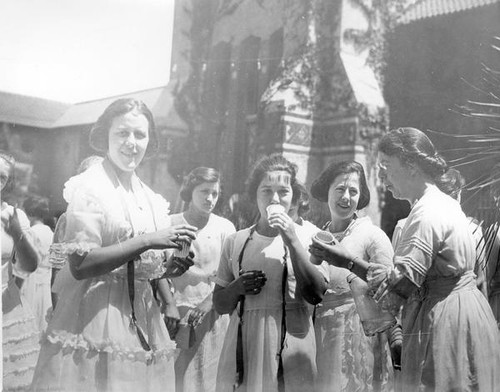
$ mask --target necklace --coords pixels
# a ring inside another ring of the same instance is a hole
[[[331,232],[330,227],[332,221],[328,221],[323,228],[323,230],[327,230],[330,231],[335,238],[337,240],[340,242],[347,236],[351,233],[353,227],[356,222],[357,218],[357,214],[354,214],[350,222],[347,227],[343,231],[339,232]]]

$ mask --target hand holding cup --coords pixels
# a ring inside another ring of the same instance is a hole
[[[280,204],[271,204],[267,206],[266,210],[267,214],[267,218],[269,222],[270,227],[274,227],[273,223],[271,223],[272,221],[273,216],[277,215],[278,214],[285,213],[286,210],[285,207]]]

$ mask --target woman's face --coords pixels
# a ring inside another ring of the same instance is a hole
[[[351,219],[357,209],[360,196],[359,174],[354,172],[338,175],[330,185],[328,195],[328,203],[332,221],[341,221]]]
[[[192,206],[198,212],[202,214],[210,214],[213,210],[216,205],[219,198],[220,190],[220,186],[219,182],[205,182],[193,188],[192,194],[192,198],[191,202]]]
[[[378,158],[379,178],[382,180],[386,187],[386,189],[390,191],[395,198],[400,199],[404,199],[411,181],[413,181],[412,177],[413,177],[409,166],[403,164],[399,158],[395,156],[389,156],[379,151]]]
[[[123,115],[116,117],[113,121],[109,131],[109,141],[108,154],[113,163],[120,169],[127,172],[135,170],[142,160],[145,154],[149,140],[149,123],[146,117],[142,114],[135,111],[131,111]]]
[[[9,164],[5,159],[1,158],[0,159],[0,184],[1,188],[0,189],[3,190],[9,179],[10,175],[11,166]]]
[[[267,218],[267,214],[266,209],[269,204],[281,204],[287,213],[290,208],[292,200],[293,192],[291,185],[291,174],[285,171],[273,171],[265,174],[257,189],[256,199],[257,197],[257,204],[261,217]]]

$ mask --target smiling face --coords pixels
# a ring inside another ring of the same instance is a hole
[[[191,203],[193,208],[198,212],[202,214],[206,215],[210,214],[215,207],[219,198],[220,190],[220,186],[219,182],[205,182],[193,188],[192,194],[192,198]]]
[[[285,212],[289,211],[292,201],[293,191],[291,185],[291,175],[285,171],[273,171],[265,174],[263,179],[258,186],[256,196],[257,200],[257,204],[260,214],[262,220],[267,222],[267,216],[266,207],[272,204],[280,204],[285,208]]]
[[[410,183],[413,181],[412,177],[413,177],[411,168],[407,165],[404,165],[398,157],[394,156],[389,156],[379,151],[378,158],[379,178],[381,179],[386,187],[396,199],[407,199],[409,195],[407,195]]]
[[[116,117],[113,121],[109,131],[109,143],[108,154],[113,163],[121,170],[127,172],[134,171],[143,159],[149,142],[149,122],[145,116],[135,111],[131,111],[123,115]]]
[[[338,175],[330,185],[328,193],[328,205],[330,210],[332,221],[343,221],[350,220],[357,210],[360,196],[359,174],[354,172]]]

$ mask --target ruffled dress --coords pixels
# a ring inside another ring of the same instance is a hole
[[[60,297],[44,338],[33,382],[33,390],[84,391],[173,391],[175,387],[174,360],[175,346],[170,339],[148,279],[160,277],[163,272],[164,251],[147,250],[134,261],[135,309],[138,324],[150,346],[150,352],[143,349],[135,329],[131,327],[131,308],[127,280],[127,264],[123,265],[107,274],[92,278],[80,280],[74,279],[69,270],[69,263],[60,272]],[[67,211],[64,241],[66,253],[83,255],[95,248],[104,247],[127,240],[134,233],[139,234],[169,227],[168,204],[161,196],[154,193],[134,176],[132,183],[132,193],[126,192],[122,186],[114,184],[101,163],[70,179],[65,190],[65,198],[70,201]]]
[[[370,265],[367,277],[370,286],[376,291],[374,297],[383,307],[397,314],[403,305],[403,337],[401,391],[479,391],[483,392],[498,391],[500,383],[500,344],[499,333],[490,307],[484,296],[477,288],[473,271],[476,257],[475,242],[467,219],[458,202],[441,192],[434,186],[430,186],[413,207],[404,226],[394,257],[394,267],[390,268],[378,265]]]
[[[40,251],[41,259],[35,271],[28,276],[23,285],[21,290],[22,294],[30,304],[36,319],[37,325],[40,332],[45,331],[50,314],[52,310],[51,289],[50,285],[51,281],[51,266],[49,262],[49,251],[53,238],[53,231],[47,226],[40,223],[32,226],[31,230],[33,234],[35,244]]]
[[[235,232],[234,225],[227,219],[211,214],[205,227],[198,231],[196,240],[192,242],[191,249],[194,253],[194,265],[182,275],[172,279],[175,291],[174,295],[182,319],[189,310],[199,305],[207,296],[211,295],[215,285],[214,278],[218,268],[223,244],[227,236]],[[217,370],[220,356],[229,321],[229,315],[219,315],[213,308],[205,317],[203,322],[195,328],[195,341],[193,347],[181,349],[175,363],[176,377],[176,392],[215,392]],[[187,224],[182,214],[171,215],[172,225]]]
[[[267,237],[254,232],[244,251],[242,266],[243,270],[261,270],[265,272],[267,281],[259,295],[248,295],[245,299],[242,333],[244,374],[243,382],[237,390],[248,392],[278,391],[277,375],[279,362],[277,355],[281,346],[282,305],[283,301],[282,282],[284,267],[284,245],[281,236]],[[285,391],[313,391],[316,375],[316,345],[312,320],[313,307],[304,300],[296,290],[296,281],[289,255],[286,260],[288,273],[285,295],[287,332],[282,356]],[[216,391],[232,391],[236,380],[236,355],[239,318],[237,310],[232,313],[219,364]],[[225,243],[216,279],[218,285],[226,287],[239,276],[238,258],[246,240],[250,234],[250,229],[244,229],[229,237]],[[310,237],[300,226],[296,225],[296,232],[306,250],[310,243]],[[327,272],[323,265],[318,267],[327,280]]]
[[[2,222],[2,234],[1,239],[2,255],[1,259],[2,265],[2,342],[3,368],[2,391],[28,391],[31,385],[36,362],[40,348],[39,343],[39,333],[31,307],[22,295],[15,281],[16,276],[25,279],[29,275],[16,264],[12,262],[12,257],[14,244],[11,236],[6,233]],[[30,235],[29,220],[22,211],[18,209],[18,214],[21,226],[26,235]],[[12,207],[2,202],[2,213],[12,213]]]
[[[392,368],[390,355],[385,334],[378,334],[373,337],[367,337],[364,333],[349,285],[346,278],[351,272],[346,269],[328,265],[330,282],[323,300],[316,308],[315,327],[317,350],[318,377],[316,390],[324,392],[391,390],[392,386]],[[353,225],[344,234],[341,244],[353,255],[369,262],[388,266],[392,265],[393,250],[390,240],[384,232],[372,223],[369,217],[362,217],[355,220]]]

